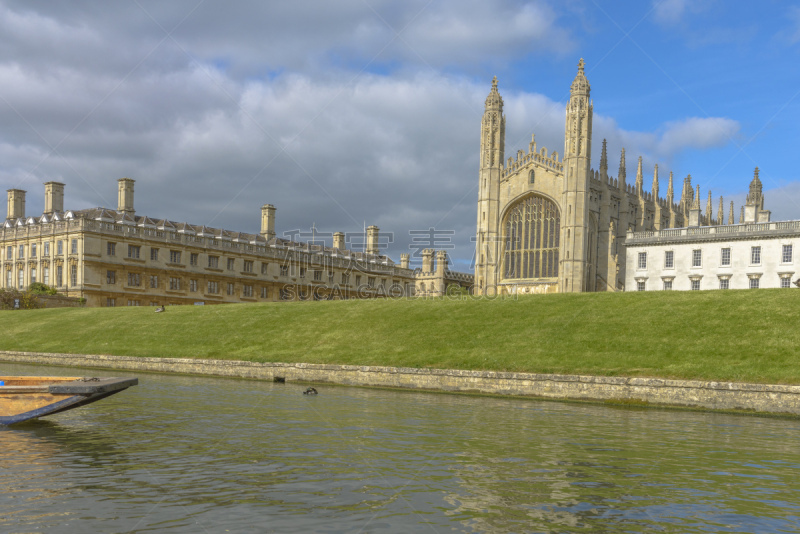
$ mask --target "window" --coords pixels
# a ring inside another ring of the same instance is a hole
[[[263,263],[262,261],[261,266],[261,273],[262,275],[266,275],[268,272],[268,263]]]
[[[19,268],[18,273],[18,289],[23,289],[24,287],[24,270]]]
[[[368,279],[367,284],[370,289],[374,289],[375,287],[375,278],[373,277],[368,277]]]
[[[50,255],[50,242],[45,242],[43,245],[43,254],[45,257],[49,257]]]
[[[227,295],[232,296],[230,295],[234,295],[234,284],[232,283],[228,283],[227,286]]]
[[[140,256],[140,246],[130,245],[128,245],[128,258],[138,259]]]
[[[306,273],[306,268],[304,267],[300,267],[299,276],[300,278],[304,278]]]
[[[215,281],[209,281],[207,285],[208,291],[206,291],[210,294],[218,294],[219,292],[219,283]]]
[[[114,298],[107,298],[106,301],[106,306],[109,307],[115,307],[115,305],[116,303]]]
[[[13,288],[13,272],[12,270],[8,270],[7,272],[6,287],[10,289],[11,288]]]
[[[691,282],[691,290],[699,290],[700,288],[700,280],[698,279],[692,279]]]
[[[674,267],[674,251],[667,251],[665,252],[664,263],[664,268],[667,269],[673,269]]]
[[[667,291],[668,290],[672,290],[672,280],[664,280],[663,283],[663,290]]]
[[[153,261],[158,261],[158,257],[159,249],[157,248],[152,248],[151,246],[150,253],[150,260]]]
[[[189,290],[192,292],[197,292],[198,290],[198,284],[197,280],[193,279],[189,280]]]
[[[199,254],[197,253],[191,253],[190,256],[190,265],[195,266],[197,266],[199,262]]]
[[[31,276],[30,283],[32,284],[36,282],[36,268],[34,267],[32,267],[30,273],[31,271]]]
[[[13,247],[11,246],[7,246],[7,260],[12,260],[13,258]]]
[[[355,278],[355,283],[356,287],[360,287],[361,285],[361,275],[356,275]]]
[[[787,245],[782,245],[782,263],[791,263],[793,260],[793,252],[792,245],[791,244]]]
[[[76,288],[77,284],[77,265],[72,265],[70,270],[71,278],[71,286]]]
[[[535,174],[534,170],[531,170],[529,173],[529,182],[530,184],[534,184],[535,182]]]
[[[230,270],[235,270],[235,259],[231,258],[228,258],[227,261],[227,269]]]
[[[791,278],[787,277],[782,277],[780,280],[780,288],[790,288],[791,286]]]
[[[558,276],[560,222],[560,213],[555,203],[539,195],[531,195],[514,204],[502,221],[502,267],[501,276],[506,279],[554,278]]]
[[[116,243],[111,242],[107,242],[107,255],[110,256],[115,256],[116,250]]]
[[[138,273],[128,273],[128,286],[131,287],[139,287],[141,283],[140,274]]]
[[[250,273],[254,272],[253,271],[254,262],[250,260],[246,260],[243,262],[244,272]]]
[[[57,254],[59,255],[63,255],[63,241],[59,240],[58,242],[57,240]]]
[[[112,285],[116,284],[116,272],[112,270],[108,270],[107,273],[107,284]]]
[[[138,300],[128,300],[127,303],[128,306],[140,306],[140,301]]]
[[[349,283],[349,274],[347,273],[342,273],[341,276],[341,281],[342,285],[348,285]]]
[[[19,245],[18,257],[19,259],[23,259],[25,257],[24,250],[24,245]]]
[[[181,263],[181,252],[179,251],[171,250],[170,253],[170,263],[179,264]]]
[[[243,296],[246,297],[252,297],[253,295],[253,286],[251,285],[244,285],[243,288]]]
[[[78,240],[76,239],[72,239],[71,242],[71,254],[77,254],[78,252]]]
[[[722,248],[721,251],[721,258],[720,265],[723,266],[730,266],[731,264],[731,249],[729,248]]]
[[[37,244],[33,243],[35,244],[31,244],[31,258],[36,258],[37,256]]]
[[[692,252],[692,267],[701,267],[702,265],[702,251],[699,249],[694,249]],[[699,280],[698,283],[699,285]]]
[[[729,279],[727,278],[721,278],[719,281],[719,289],[729,289]]]
[[[152,288],[158,288],[158,276],[156,275],[150,275],[149,278],[149,283],[150,281],[149,287]]]
[[[180,289],[180,285],[181,279],[178,277],[170,277],[169,282],[169,289],[175,291],[179,291]]]
[[[219,257],[215,256],[209,256],[208,259],[208,267],[211,268],[218,268],[219,261]]]
[[[760,280],[758,277],[753,277],[749,279],[749,288],[751,289],[755,289],[759,288],[759,284]]]
[[[645,252],[639,252],[638,255],[638,269],[646,269],[647,267],[647,253]]]
[[[329,283],[333,283],[334,277],[334,273],[333,271],[329,271],[328,274],[328,279]]]
[[[315,270],[313,276],[314,281],[322,281],[322,275],[323,271],[319,270]]]
[[[63,266],[57,266],[56,269],[56,286],[59,287],[63,287]]]
[[[49,270],[49,266],[44,266],[43,269],[43,282],[45,285],[49,285],[50,283]]]
[[[637,281],[637,291],[645,291],[645,282],[643,281]]]
[[[280,290],[280,300],[292,300],[293,294],[292,296],[292,291],[287,287],[282,287]]]
[[[287,265],[281,265],[280,268],[280,275],[283,276],[288,276],[289,268],[289,266]]]
[[[263,299],[267,299],[268,297],[268,288],[266,287],[262,287],[261,290],[261,298]]]
[[[757,265],[761,264],[761,246],[751,246],[751,265]],[[752,284],[751,287],[752,289]]]

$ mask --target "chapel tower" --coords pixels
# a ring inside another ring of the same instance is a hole
[[[505,120],[503,113],[503,100],[497,89],[497,78],[494,77],[491,90],[485,101],[485,110],[481,125],[481,147],[479,181],[479,199],[478,204],[475,266],[475,293],[482,295],[496,295],[500,260],[499,204],[502,163],[504,158]]]
[[[561,201],[561,255],[559,265],[559,292],[580,292],[590,290],[587,279],[588,227],[588,200],[592,126],[592,104],[590,100],[590,85],[584,74],[584,62],[582,58],[578,65],[578,72],[571,86],[569,102],[566,109],[564,161],[564,186]]]

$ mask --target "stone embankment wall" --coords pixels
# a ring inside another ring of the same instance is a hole
[[[596,401],[618,401],[627,403],[690,407],[717,410],[739,410],[800,415],[800,386],[673,380],[646,378],[634,378],[429,369],[312,364],[261,363],[227,360],[127,357],[123,356],[59,354],[0,351],[0,361],[53,365],[147,371],[274,380],[427,390],[538,397],[542,398]]]

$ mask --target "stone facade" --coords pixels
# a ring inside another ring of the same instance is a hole
[[[628,269],[625,290],[692,290],[770,288],[789,288],[798,270],[795,252],[800,246],[800,221],[770,222],[771,213],[765,210],[761,184],[756,167],[746,204],[741,211],[739,224],[734,224],[732,205],[726,225],[721,216],[711,225],[700,226],[698,222],[701,218],[699,203],[695,203],[690,213],[688,227],[650,231],[629,232],[625,240]]]
[[[678,202],[674,200],[673,175],[669,174],[666,196],[661,198],[658,166],[654,167],[651,192],[644,191],[644,173],[640,156],[633,184],[628,182],[625,149],[622,148],[617,176],[610,176],[606,140],[602,142],[599,171],[591,168],[593,103],[590,99],[590,86],[581,60],[570,90],[570,98],[566,108],[564,158],[559,153],[537,145],[533,136],[527,152],[521,150],[506,160],[504,149],[506,119],[496,77],[486,101],[481,127],[479,186],[476,243],[475,294],[486,295],[520,293],[614,291],[626,288],[626,254],[623,245],[629,232],[651,231],[688,226],[691,208],[699,204],[699,192],[693,189],[690,175],[684,179]],[[722,219],[721,210],[714,219],[710,195],[706,213],[696,212],[698,224],[710,224]]]
[[[366,230],[366,250],[357,252],[345,249],[344,233],[334,234],[334,248],[276,238],[275,229],[275,207],[268,204],[261,208],[261,234],[249,234],[136,215],[133,201],[134,181],[125,177],[118,181],[118,209],[97,208],[75,211],[63,209],[64,184],[52,182],[45,183],[45,213],[35,217],[25,215],[25,191],[14,189],[8,191],[8,216],[0,230],[0,287],[23,289],[35,281],[58,287],[60,294],[86,299],[87,306],[156,305],[293,300],[310,300],[412,296],[414,292],[414,273],[407,264],[399,266],[378,251],[379,228],[372,226]]]
[[[452,271],[448,268],[448,258],[445,250],[424,249],[422,253],[422,267],[415,270],[415,295],[425,297],[436,297],[453,294],[454,290],[471,292],[474,282],[474,278],[471,274]]]

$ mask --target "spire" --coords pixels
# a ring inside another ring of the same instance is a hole
[[[642,196],[643,182],[642,161],[642,157],[639,155],[637,168],[636,185],[636,192],[638,196]]]
[[[744,206],[741,206],[739,221],[739,224],[743,224],[744,222]]]
[[[756,206],[759,210],[763,210],[763,203],[762,184],[759,178],[759,169],[757,166],[754,171],[754,177],[750,184],[746,204],[750,206]]]
[[[732,200],[730,203],[730,208],[729,213],[728,222],[729,226],[734,224],[734,203]]]
[[[590,92],[590,85],[584,74],[584,67],[585,63],[582,57],[578,64],[578,71],[571,85],[571,95],[574,96],[580,94],[588,97]]]
[[[654,200],[657,204],[658,200],[659,190],[658,165],[655,164],[654,171],[652,187],[652,191]]]
[[[606,139],[603,139],[601,155],[600,164],[600,170],[601,174],[607,174],[608,167],[607,150],[607,143]]]
[[[709,190],[706,208],[707,225],[713,225],[713,216],[712,195],[711,190]]]
[[[621,152],[620,161],[618,174],[619,186],[621,192],[626,192],[626,172],[625,153],[625,149],[622,147]]]
[[[492,82],[492,87],[486,99],[485,104],[485,110],[496,110],[502,112],[503,104],[503,100],[498,91],[498,86],[497,77],[495,76]]]
[[[670,171],[667,193],[667,199],[671,210],[674,203],[674,199],[673,178],[673,173],[674,172]]]
[[[697,184],[696,189],[696,193],[694,197],[692,205],[692,209],[700,210],[700,188],[699,184]]]
[[[721,195],[719,201],[719,206],[717,218],[717,225],[723,225],[724,223],[724,203],[723,198]]]

